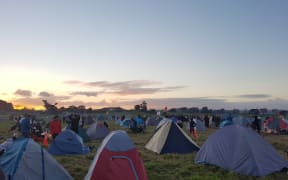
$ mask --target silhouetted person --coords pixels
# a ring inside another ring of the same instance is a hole
[[[204,118],[205,127],[208,128],[209,128],[209,117],[206,115]]]
[[[107,122],[105,120],[103,124],[108,128],[109,128],[109,126]]]
[[[78,130],[80,118],[80,116],[75,114],[73,114],[70,116],[71,122],[71,130],[72,130],[78,134]]]
[[[260,135],[260,129],[261,131],[260,124],[260,118],[259,120],[258,116],[255,116],[254,120],[252,124],[253,125],[253,129],[256,130]]]

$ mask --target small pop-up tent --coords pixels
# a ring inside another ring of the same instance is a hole
[[[85,180],[112,180],[116,179],[127,180],[148,180],[148,178],[142,161],[139,153],[133,143],[130,139],[125,131],[120,130],[114,131],[109,134],[103,141],[97,152],[86,176],[85,175]]]
[[[90,140],[96,140],[105,138],[109,133],[109,129],[102,123],[104,122],[98,122],[96,123],[95,123],[89,126],[87,130],[86,131],[87,134]]]
[[[57,180],[71,180],[73,179],[69,174],[50,154],[42,147],[38,144],[32,139],[24,138],[26,139],[18,139],[14,141],[14,142],[0,158],[0,164],[6,179],[13,180],[23,179],[36,180],[46,180],[50,179]]]
[[[83,139],[77,134],[73,131],[69,129],[67,129],[63,131],[57,136],[49,147],[48,150],[48,152],[54,155],[76,154],[86,154],[90,152],[89,147],[86,147],[83,142]]]

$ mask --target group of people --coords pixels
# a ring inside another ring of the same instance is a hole
[[[17,129],[21,134],[22,137],[27,138],[34,136],[43,136],[43,131],[41,126],[40,123],[33,119],[31,115],[27,113],[23,115],[15,118],[16,122],[9,130],[9,131],[13,131]],[[65,120],[67,124],[67,128],[68,128],[72,130],[76,133],[80,133],[78,131],[79,127],[84,127],[84,120],[82,120],[80,115],[78,114],[70,114]],[[61,118],[57,115],[55,115],[46,127],[49,128],[50,133],[52,136],[54,140],[58,134],[62,131],[62,123]],[[17,134],[15,131],[14,135],[16,138]]]

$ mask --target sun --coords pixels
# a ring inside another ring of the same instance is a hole
[[[17,105],[13,105],[13,108],[16,110],[31,109],[38,111],[44,110],[46,109],[42,106],[29,106]]]

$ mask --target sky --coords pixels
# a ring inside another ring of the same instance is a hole
[[[0,1],[0,99],[13,103],[16,107],[43,108],[42,98],[51,103],[58,103],[57,107],[77,106],[82,105],[93,108],[116,107],[131,108],[145,100],[149,108],[155,108],[200,107],[207,106],[214,109],[224,108],[229,109],[269,108],[288,109],[288,85],[287,81],[288,73],[288,1],[284,0],[273,1],[269,0],[245,0],[239,1],[221,0],[217,1],[213,0],[200,1],[196,0],[107,0],[103,1],[93,0],[51,0],[47,1],[25,0]]]

